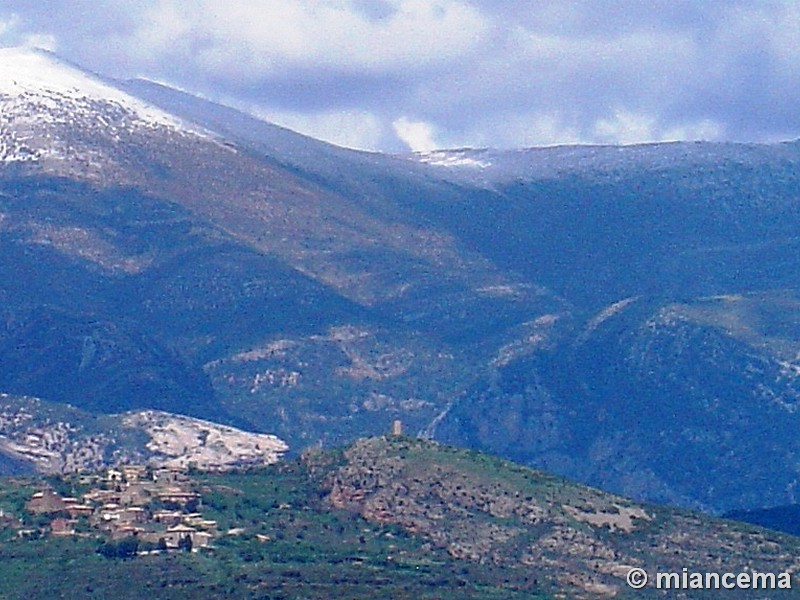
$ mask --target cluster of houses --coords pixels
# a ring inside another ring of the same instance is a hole
[[[101,531],[115,540],[134,536],[141,542],[148,542],[163,549],[176,549],[190,541],[193,549],[206,548],[217,533],[217,522],[205,518],[196,510],[202,500],[200,494],[193,489],[189,478],[184,470],[177,468],[152,468],[139,465],[128,465],[99,474],[86,475],[79,477],[79,484],[90,488],[79,497],[64,496],[49,488],[35,492],[25,505],[27,512],[37,515],[52,516],[45,531],[23,529],[18,533],[22,536],[45,532],[55,536],[90,535]]]

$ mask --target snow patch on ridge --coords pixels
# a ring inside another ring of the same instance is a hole
[[[121,141],[133,133],[141,130],[165,128],[173,132],[208,137],[206,132],[185,123],[166,112],[128,94],[105,82],[99,77],[85,72],[62,61],[49,52],[22,48],[0,48],[0,162],[13,163],[35,162],[45,158],[63,160],[76,154],[92,161],[100,157],[89,155],[98,154],[74,135],[76,128],[100,132],[105,140],[113,144]]]
[[[419,162],[437,166],[450,167],[462,167],[483,169],[491,166],[491,162],[481,160],[469,155],[476,151],[469,149],[462,150],[438,150],[427,152],[418,152],[413,155]]]
[[[63,104],[59,101],[64,99],[81,100],[94,99],[116,104],[134,114],[143,121],[155,125],[164,125],[178,129],[185,128],[181,122],[169,114],[129,95],[93,76],[58,60],[55,56],[45,51],[20,48],[0,48],[0,97],[24,97],[39,96],[41,106],[52,111],[63,109]]]

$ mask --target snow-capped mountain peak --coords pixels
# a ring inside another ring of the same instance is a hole
[[[122,91],[100,77],[73,66],[47,51],[27,48],[0,48],[0,162],[35,162],[52,158],[62,159],[80,157],[85,160],[100,150],[96,147],[90,148],[84,137],[88,130],[112,144],[122,141],[138,130],[166,128],[171,131],[186,134],[203,135],[202,131],[184,123],[167,113]]]
[[[39,96],[55,100],[59,98],[76,101],[83,100],[98,100],[116,104],[134,114],[142,120],[150,123],[177,127],[184,127],[182,123],[167,113],[132,96],[105,82],[99,77],[74,67],[47,51],[27,48],[0,48],[0,97],[5,98]]]

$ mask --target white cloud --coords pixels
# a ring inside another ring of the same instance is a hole
[[[38,48],[52,51],[56,51],[58,47],[57,41],[55,36],[50,34],[39,33],[37,34],[28,34],[23,39],[21,45],[34,48]]]
[[[562,116],[556,113],[541,113],[517,115],[510,116],[493,126],[486,128],[490,134],[501,140],[500,144],[506,146],[548,146],[552,145],[585,143],[586,141],[575,127],[566,122]],[[484,144],[489,146],[497,144],[488,138]]]
[[[434,128],[428,123],[421,121],[413,121],[405,117],[401,117],[393,122],[392,125],[398,137],[414,152],[426,152],[434,150],[440,147],[434,139]]]
[[[0,45],[12,45],[43,49],[53,51],[57,49],[57,41],[54,35],[47,33],[32,33],[23,30],[21,26],[23,22],[17,13],[13,13],[4,18],[0,18]]]
[[[664,128],[653,115],[617,110],[612,117],[600,119],[594,124],[592,142],[628,144],[644,142],[686,141],[695,140],[713,141],[721,138],[724,131],[720,124],[708,119],[687,123],[674,123]]]
[[[0,20],[0,40],[4,40],[9,37],[11,33],[19,22],[19,17],[14,14],[10,15],[10,16]]]
[[[725,129],[721,124],[710,119],[705,119],[691,123],[674,125],[667,129],[660,137],[660,141],[685,141],[689,140],[700,141],[714,141],[722,139],[725,133]]]
[[[494,145],[511,146],[694,139],[770,140],[797,136],[800,120],[800,43],[800,4],[794,0],[710,0],[701,3],[628,0],[560,0],[556,2],[516,3],[497,0],[258,0],[105,0],[101,11],[92,0],[40,3],[23,0],[0,0],[0,42],[57,46],[66,58],[111,76],[147,76],[216,98],[234,98],[236,106],[253,106],[280,123],[339,144],[367,148],[398,149],[400,139],[415,148]]]
[[[477,45],[486,31],[487,23],[475,9],[454,0],[386,0],[390,10],[385,17],[375,18],[363,13],[355,2],[346,0],[267,0],[255,3],[250,0],[201,0],[191,3],[175,0],[164,0],[145,12],[130,40],[132,48],[154,60],[160,60],[179,52],[188,60],[215,74],[258,79],[299,68],[324,69],[359,73],[395,71],[437,65],[462,56]]]
[[[282,126],[315,138],[344,147],[365,150],[377,151],[381,149],[386,132],[381,120],[375,115],[367,111],[332,111],[320,113],[304,113],[280,111],[257,110],[252,113],[261,118]]]
[[[598,120],[594,126],[593,135],[597,141],[607,143],[616,143],[627,144],[645,141],[654,141],[655,135],[654,131],[657,124],[655,118],[646,114],[640,114],[624,111],[616,111],[613,117]]]

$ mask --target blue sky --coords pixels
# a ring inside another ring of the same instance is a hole
[[[784,1],[591,0],[509,1],[489,0],[113,0],[30,1],[0,0],[0,45],[39,45],[90,69],[112,77],[146,77],[192,91],[316,137],[347,146],[374,150],[397,151],[469,146],[519,147],[568,143],[627,143],[681,139],[772,141],[800,136],[800,2]]]

